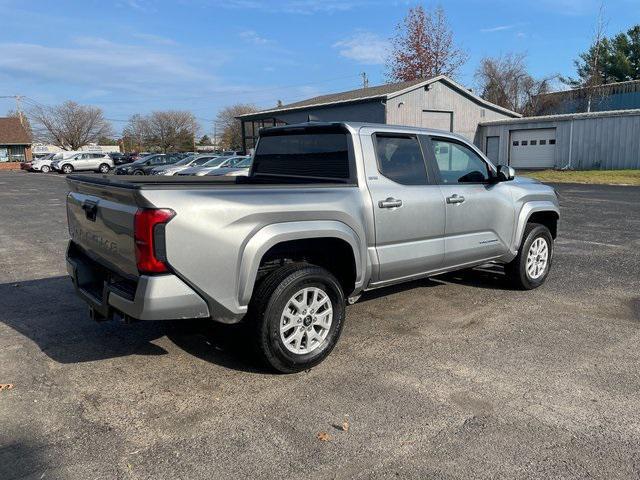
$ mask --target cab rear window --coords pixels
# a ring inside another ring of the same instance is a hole
[[[294,177],[311,179],[340,180],[346,181],[350,179],[349,142],[346,133],[338,132],[327,133],[321,132],[313,133],[288,133],[281,135],[275,135],[261,136],[254,156],[253,167],[253,175]]]

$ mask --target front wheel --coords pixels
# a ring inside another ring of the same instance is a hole
[[[101,164],[98,169],[100,173],[105,174],[106,174],[109,172],[110,168],[108,164]]]
[[[64,174],[70,174],[72,173],[74,169],[72,165],[66,164],[64,165],[63,165],[62,169],[61,169]]]
[[[250,321],[254,323],[258,351],[268,365],[281,373],[290,373],[308,369],[318,364],[328,356],[338,341],[342,329],[345,313],[345,301],[342,289],[336,278],[325,269],[309,264],[298,263],[282,267],[268,275],[254,293],[250,307]]]
[[[133,173],[133,175],[144,175],[144,172],[141,170],[135,170]]]
[[[43,165],[41,168],[41,172],[44,173],[49,173],[50,171],[50,167],[46,165]]]
[[[549,273],[551,265],[553,253],[553,238],[548,228],[544,225],[533,223],[529,223],[526,227],[523,236],[523,241],[516,257],[509,263],[505,267],[505,271],[508,277],[516,287],[528,290],[536,288],[542,285],[545,281]]]

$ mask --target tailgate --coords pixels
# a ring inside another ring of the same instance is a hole
[[[67,198],[67,210],[69,230],[73,242],[82,248],[87,255],[104,266],[128,278],[137,278],[139,274],[136,263],[134,235],[134,218],[138,207],[135,196],[135,192],[108,186],[100,186],[88,184],[78,180],[71,180],[69,183],[71,190]]]

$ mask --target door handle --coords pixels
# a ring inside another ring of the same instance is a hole
[[[386,198],[388,199],[378,201],[379,208],[394,208],[401,207],[402,205],[402,200],[398,199],[395,199],[391,197]]]
[[[459,204],[464,202],[465,200],[465,198],[456,194],[454,194],[451,196],[446,198],[446,202],[449,204]]]

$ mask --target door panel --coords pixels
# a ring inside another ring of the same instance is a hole
[[[513,234],[515,212],[508,184],[490,182],[491,175],[489,166],[477,151],[470,146],[457,140],[442,138],[432,138],[430,153],[430,157],[439,175],[439,183],[446,207],[444,267],[448,268],[498,257],[506,253]]]
[[[376,247],[379,263],[379,275],[373,279],[374,283],[384,283],[438,269],[444,260],[444,201],[438,185],[430,184],[420,144],[414,135],[409,142],[402,140],[398,146],[392,141],[381,140],[374,135],[362,134],[361,139],[363,149],[368,186],[374,209]],[[380,172],[384,172],[396,180],[389,178]],[[408,171],[412,172],[411,176],[405,174]],[[422,166],[417,162],[418,156]],[[412,184],[403,184],[399,181]]]

